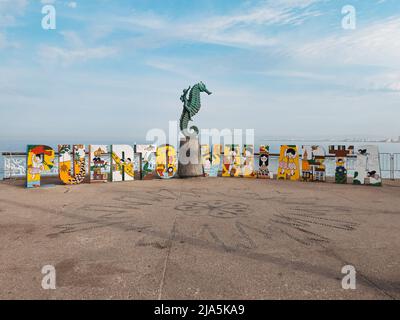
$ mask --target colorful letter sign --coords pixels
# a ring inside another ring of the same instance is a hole
[[[323,182],[326,180],[325,169],[325,150],[320,146],[302,146],[302,180],[309,182],[318,181]]]
[[[201,158],[204,169],[204,175],[207,177],[217,177],[218,175],[221,162],[221,148],[222,148],[220,144],[217,144],[213,145],[212,149],[209,148],[211,147],[207,144],[201,146]]]
[[[110,174],[110,163],[109,150],[109,146],[105,145],[89,145],[89,156],[90,178],[90,183],[101,182],[108,182]]]
[[[49,171],[53,168],[54,164],[55,154],[54,150],[50,147],[42,145],[28,145],[27,150],[27,165],[26,176],[27,180],[26,184],[27,188],[36,188],[40,187],[41,183],[41,173],[45,171]]]
[[[299,180],[300,176],[299,159],[298,150],[297,146],[293,145],[282,145],[280,151],[279,165],[278,172],[278,179],[291,180],[296,181],[294,180]]]
[[[260,146],[259,157],[259,168],[257,172],[257,178],[260,179],[268,179],[270,178],[269,163],[269,146],[262,145]]]
[[[155,175],[156,165],[156,152],[157,148],[156,145],[137,145],[136,148],[136,152],[140,154],[141,158],[141,179],[144,180],[149,180],[154,179]]]
[[[205,177],[209,177],[210,175],[212,163],[212,157],[210,147],[208,144],[204,144],[202,145],[201,146],[201,163],[203,166],[204,171],[204,175]]]
[[[218,177],[219,172],[221,164],[221,160],[222,146],[221,144],[214,144],[212,148],[212,161],[209,176],[212,177]]]
[[[134,151],[132,147],[128,145],[112,145],[112,180],[113,182],[134,181]]]
[[[86,173],[85,146],[83,145],[74,145],[72,149],[70,145],[59,145],[59,176],[62,182],[68,185],[74,185],[82,183],[84,181]],[[73,171],[72,168],[72,161],[73,163]]]
[[[350,146],[346,149],[346,145],[332,146],[329,146],[329,154],[331,154],[335,156],[336,167],[335,172],[335,182],[339,184],[346,184],[347,182],[347,170],[346,166],[347,162],[347,156],[350,155],[354,154],[354,146]]]
[[[376,146],[370,145],[368,146],[362,146],[358,148],[357,155],[356,170],[355,168],[353,184],[363,185],[361,184],[376,186],[382,186],[381,172],[378,147]]]
[[[241,173],[241,160],[240,149],[239,145],[225,145],[224,150],[223,165],[223,169],[222,176],[225,177],[239,177]]]
[[[243,177],[250,178],[256,178],[256,174],[254,164],[254,145],[244,145],[243,149],[242,156],[243,157],[241,165],[241,169],[243,176]]]
[[[89,145],[89,166],[86,162],[85,145],[58,145],[59,179],[67,185],[81,184],[85,180],[87,169],[90,174],[88,182],[124,181],[132,181],[136,178],[146,180],[151,179],[158,175],[161,179],[171,179],[177,174],[177,151],[171,144],[158,147],[154,145],[136,145],[136,154],[133,147],[129,145]],[[264,179],[271,179],[275,176],[269,171],[270,157],[269,146],[260,145],[258,171],[254,163],[254,145],[244,145],[241,153],[240,145],[230,144],[225,145],[222,159],[222,147],[219,143],[212,146],[205,144],[201,146],[201,160],[204,170],[204,175],[208,177],[217,177],[222,163],[222,177],[246,177]],[[351,163],[357,154],[353,179],[353,185],[365,185],[382,186],[382,180],[378,146],[372,145],[361,146],[355,151],[353,146],[338,145],[329,147],[329,155],[335,157],[335,182],[341,184],[347,183],[348,177],[347,163]],[[325,150],[322,146],[314,145],[305,145],[301,146],[302,158],[301,167],[298,147],[294,145],[282,145],[280,149],[277,178],[284,180],[321,181],[326,182],[326,155]],[[26,188],[36,188],[41,186],[41,173],[56,169],[54,162],[56,154],[52,148],[44,145],[27,145]]]
[[[173,146],[166,144],[168,145],[161,146],[157,148],[156,157],[156,170],[159,177],[163,179],[169,179],[174,177],[177,171],[177,156],[175,148]]]

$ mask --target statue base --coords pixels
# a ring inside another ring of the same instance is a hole
[[[201,150],[198,137],[194,137],[192,136],[180,141],[179,157],[178,172],[179,177],[182,178],[203,177],[204,175],[203,165],[201,163]]]

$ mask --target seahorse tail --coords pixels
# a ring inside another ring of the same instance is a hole
[[[192,126],[191,125],[190,130],[192,130],[193,133],[193,130],[196,134],[197,135],[198,135],[200,131],[199,130],[197,126]]]
[[[196,126],[192,126],[189,130],[188,126],[190,119],[189,114],[188,112],[184,112],[181,117],[180,122],[180,128],[185,137],[190,137],[188,136],[198,135],[200,131],[199,130]]]
[[[180,128],[183,132],[183,130],[187,130],[189,121],[189,114],[186,112],[184,112],[181,117],[180,122]]]

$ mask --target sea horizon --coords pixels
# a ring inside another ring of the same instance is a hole
[[[400,153],[400,142],[391,142],[368,140],[368,138],[364,141],[360,141],[348,139],[330,139],[322,138],[320,139],[282,138],[283,139],[275,138],[268,139],[264,138],[256,138],[254,142],[256,153],[260,145],[270,145],[270,153],[278,153],[280,146],[285,144],[301,146],[304,145],[318,145],[323,147],[327,150],[330,145],[351,145],[356,148],[360,146],[371,145],[377,145],[380,153]],[[38,144],[43,145],[48,145],[56,150],[59,144],[70,144],[99,145],[103,144],[107,145],[118,144],[136,145],[143,144],[152,144],[152,142],[138,139],[133,142],[125,140],[118,140],[82,139],[78,141],[62,139],[58,140],[36,140],[32,141],[19,139],[18,140],[0,141],[0,152],[25,152],[28,145]],[[178,147],[177,143],[172,143],[168,141],[167,143]],[[247,143],[243,138],[242,145]],[[205,144],[207,143],[202,141],[200,142]]]

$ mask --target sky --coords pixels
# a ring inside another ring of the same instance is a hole
[[[213,94],[202,96],[202,108],[194,120],[199,128],[254,129],[257,137],[398,137],[400,133],[400,1],[394,0],[166,0],[0,0],[0,140],[20,139],[30,141],[51,138],[73,143],[80,140],[142,141],[149,130],[155,128],[167,129],[169,121],[178,120],[182,111],[182,105],[179,99],[183,89],[200,81],[204,82]],[[56,9],[56,30],[42,29],[42,7],[50,4]],[[341,10],[346,4],[355,7],[356,24],[354,29],[343,28],[342,20],[348,15]]]

